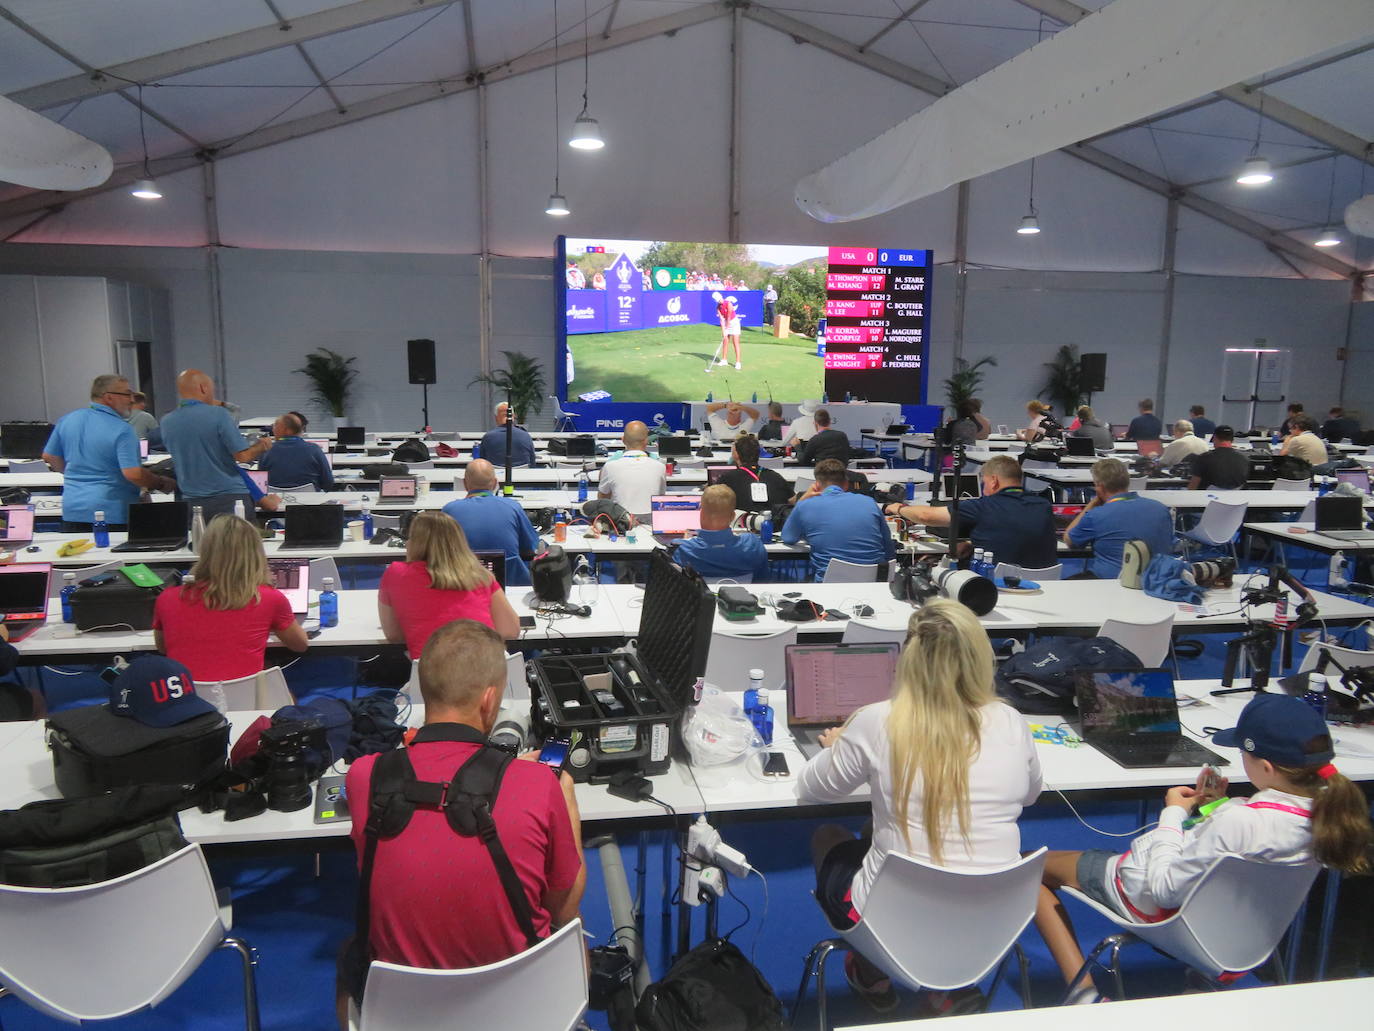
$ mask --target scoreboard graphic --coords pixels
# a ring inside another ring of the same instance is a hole
[[[923,400],[929,340],[929,309],[926,294],[931,281],[932,251],[904,248],[829,246],[826,288],[826,326],[825,385],[831,398],[848,394],[868,400],[913,403]]]

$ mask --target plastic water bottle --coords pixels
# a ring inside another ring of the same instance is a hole
[[[206,529],[206,525],[202,506],[196,505],[193,509],[191,528],[191,551],[198,553],[200,544]]]
[[[914,479],[908,481],[906,485],[906,498],[908,502],[914,501],[916,494],[916,483]]]
[[[758,695],[763,686],[765,671],[759,668],[751,668],[749,672],[748,686],[744,694],[743,709],[748,716],[758,704]]]
[[[326,577],[323,581],[323,588],[320,595],[319,603],[321,627],[333,627],[338,625],[338,596],[334,589],[334,582],[332,577]]]
[[[763,544],[767,544],[772,543],[774,530],[772,518],[770,517],[764,519],[760,525],[760,537]]]
[[[363,502],[361,506],[363,529],[363,536],[365,540],[370,540],[374,533],[374,528],[373,519],[368,502]]]
[[[588,497],[589,482],[587,477],[584,472],[579,478],[578,489],[578,502],[582,503],[587,501]]]
[[[244,504],[242,500],[236,500],[234,503],[233,515],[237,518],[242,519],[246,518]]]
[[[771,744],[773,739],[773,711],[769,703],[769,692],[765,687],[757,690],[757,702],[750,715],[750,719],[764,744]]]
[[[74,617],[71,600],[72,596],[77,590],[74,572],[63,572],[63,584],[60,595],[62,618],[65,623],[74,623]]]
[[[823,392],[822,397],[822,404],[828,404],[829,402],[828,396],[828,392]]]
[[[979,575],[985,575],[986,563],[984,549],[974,549],[970,563],[969,570]]]
[[[1312,673],[1308,675],[1307,687],[1302,697],[1303,701],[1310,706],[1324,719],[1326,718],[1328,698],[1327,694],[1328,682],[1324,674]]]
[[[757,391],[754,391],[751,398],[751,403],[757,404],[758,400],[758,396]]]
[[[96,546],[100,548],[108,548],[110,543],[108,526],[103,511],[95,511],[92,526],[93,535]]]
[[[480,442],[474,444],[472,450],[472,457],[475,461],[480,458]]]

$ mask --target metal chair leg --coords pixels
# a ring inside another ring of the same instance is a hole
[[[828,1018],[827,995],[825,965],[827,958],[836,947],[843,944],[842,940],[831,939],[821,943],[816,966],[816,978],[818,997],[818,1025],[819,1031],[828,1031],[829,1026]]]
[[[800,983],[795,996],[790,1016],[789,1025],[795,1027],[797,1016],[804,999],[805,992],[813,971],[816,958],[823,943],[817,943],[809,953],[805,959]]]
[[[1322,915],[1314,980],[1321,981],[1325,979],[1331,936],[1333,931],[1342,878],[1340,871],[1333,869],[1327,869]]]
[[[1307,908],[1307,901],[1305,897],[1287,931],[1288,938],[1284,963],[1287,984],[1296,982],[1301,948],[1302,929],[1305,923]]]
[[[1007,961],[1010,959],[1010,952],[1008,952],[997,965],[992,981],[990,982],[986,993],[986,997],[990,1005],[992,1000],[995,996],[1004,974]]]
[[[1119,958],[1120,951],[1131,940],[1129,935],[1113,936],[1115,940],[1111,948],[1111,964],[1110,968],[1113,975],[1118,1001],[1124,1000],[1126,996]]]
[[[257,962],[256,951],[242,939],[228,935],[218,948],[231,948],[239,953],[243,967],[244,981],[244,999],[246,1031],[261,1031],[261,1022],[255,974]]]
[[[1030,965],[1028,957],[1018,942],[1014,947],[1017,957],[1019,969],[1020,990],[1022,999],[1023,1009],[1029,1009],[1033,1008],[1029,970]]]

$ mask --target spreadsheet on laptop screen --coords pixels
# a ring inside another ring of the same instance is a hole
[[[863,706],[890,698],[899,649],[896,644],[860,645],[794,645],[787,648],[787,666],[789,723],[826,725],[841,722]]]

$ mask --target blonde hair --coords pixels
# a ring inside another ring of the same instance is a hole
[[[1046,415],[1050,414],[1052,410],[1051,406],[1039,400],[1034,399],[1027,402],[1026,408],[1028,412],[1037,415]]]
[[[469,547],[465,534],[456,520],[439,511],[425,511],[418,514],[411,523],[406,550],[407,561],[425,563],[433,587],[442,590],[472,590],[487,583],[491,576]]]
[[[919,773],[922,811],[930,857],[937,865],[943,862],[943,841],[953,815],[962,837],[968,843],[970,817],[968,768],[980,751],[981,708],[996,699],[993,688],[994,658],[987,636],[973,612],[960,603],[944,599],[929,601],[909,619],[907,641],[900,657],[887,724],[894,784],[893,809],[909,851],[912,846],[909,835],[909,809]]]
[[[703,492],[701,499],[701,511],[703,516],[708,515],[715,519],[724,520],[728,523],[734,516],[737,498],[732,488],[724,484],[716,484],[706,488]]]
[[[192,570],[195,581],[187,590],[209,610],[238,610],[259,602],[258,587],[270,582],[267,560],[259,533],[255,526],[244,519],[228,514],[221,514],[212,519],[201,539],[198,558]]]

